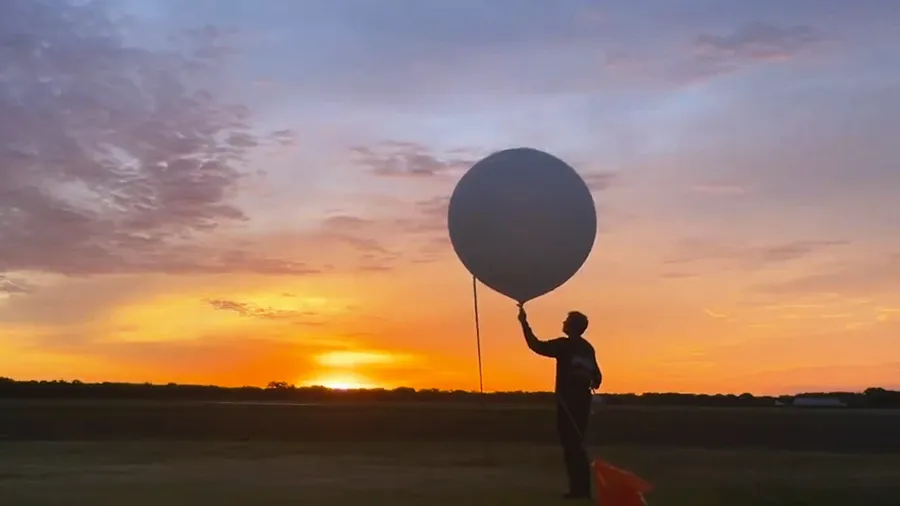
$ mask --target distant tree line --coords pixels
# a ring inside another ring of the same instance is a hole
[[[102,382],[90,383],[78,381],[18,381],[0,376],[0,399],[97,399],[179,401],[288,402],[419,402],[484,401],[502,403],[553,403],[553,394],[549,392],[531,392],[517,391],[481,393],[459,390],[416,389],[407,387],[385,389],[336,390],[318,386],[297,387],[286,382],[274,381],[263,387],[248,386],[232,387],[201,385]],[[737,395],[729,394],[651,393],[635,394],[599,394],[605,405],[689,406],[706,407],[768,407],[778,404],[791,405],[796,397],[825,397],[839,400],[845,406],[851,408],[900,408],[900,392],[874,387],[861,392],[814,392],[781,396],[755,396],[749,393]]]

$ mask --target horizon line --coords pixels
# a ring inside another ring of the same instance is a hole
[[[333,392],[395,392],[399,390],[410,390],[415,393],[434,392],[450,394],[461,393],[472,395],[497,395],[524,394],[537,395],[544,394],[553,395],[554,391],[544,390],[498,390],[481,392],[476,390],[456,389],[443,389],[431,387],[411,387],[407,386],[385,387],[336,388],[323,385],[299,385],[287,382],[273,381],[266,385],[252,385],[230,386],[211,384],[180,383],[172,382],[163,383],[126,381],[91,381],[55,379],[51,380],[43,379],[19,380],[10,377],[0,376],[0,385],[4,382],[21,383],[58,383],[103,386],[101,385],[121,385],[163,387],[192,387],[230,389],[234,390],[245,389],[272,390],[282,389],[295,390],[323,390]],[[865,395],[866,390],[875,389],[892,392],[892,388],[872,386],[862,390],[805,391],[791,393],[769,394],[755,394],[750,392],[736,393],[705,393],[670,391],[620,392],[594,392],[596,396],[688,395],[693,396],[730,396],[739,397],[748,395],[754,398],[772,398],[798,396],[814,394],[844,394]],[[271,384],[283,384],[284,386],[270,388]]]

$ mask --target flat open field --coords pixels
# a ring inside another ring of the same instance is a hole
[[[399,405],[314,406],[181,403],[19,401],[0,404],[0,506],[123,504],[176,506],[285,505],[337,506],[367,504],[402,506],[445,505],[558,504],[564,481],[560,451],[555,444],[553,410],[533,406]],[[869,411],[599,407],[590,439],[600,444],[592,452],[651,481],[658,488],[647,497],[651,506],[837,505],[870,506],[900,505],[900,453],[897,449],[900,413]]]
[[[507,442],[556,443],[553,405],[482,405],[447,403],[363,404],[298,404],[86,401],[0,401],[0,440],[173,440],[286,441],[305,442],[328,441],[365,442]],[[799,409],[795,408],[685,408],[597,406],[588,439],[595,444],[721,448],[748,447],[839,452],[900,452],[900,410]]]
[[[558,497],[563,481],[558,449],[552,446],[529,444],[490,444],[486,449],[479,444],[401,444],[226,443],[31,442],[0,444],[0,503],[12,506],[87,505],[171,506],[366,505],[423,506],[466,505],[475,506],[563,504]],[[900,456],[842,455],[790,452],[628,448],[594,449],[608,460],[639,473],[658,487],[647,498],[651,506],[709,506],[790,505],[895,506],[900,503]]]

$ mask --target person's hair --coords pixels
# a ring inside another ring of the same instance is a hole
[[[584,333],[587,330],[589,322],[587,316],[582,313],[578,311],[572,311],[568,313],[570,329],[573,333],[580,335]]]

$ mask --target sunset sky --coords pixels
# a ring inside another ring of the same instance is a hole
[[[55,2],[5,1],[0,14],[0,377],[264,386],[268,381],[351,386],[478,389],[470,277],[455,256],[446,232],[446,203],[460,175],[478,159],[502,148],[528,146],[554,153],[574,166],[593,189],[600,227],[593,252],[582,270],[563,287],[528,304],[532,325],[541,338],[557,337],[567,310],[586,312],[607,392],[661,391],[751,393],[900,387],[900,2],[889,0],[657,0],[645,2],[570,0],[415,1],[411,0],[134,0],[108,7],[47,7]],[[487,390],[551,390],[553,362],[529,353],[518,328],[515,303],[482,286],[480,307]],[[201,43],[203,65],[188,65],[163,51]]]

